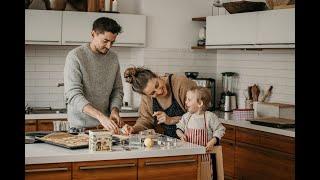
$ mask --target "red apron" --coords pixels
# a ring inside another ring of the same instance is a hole
[[[189,118],[187,121],[186,126],[185,134],[187,138],[187,141],[191,143],[203,146],[206,146],[209,140],[208,136],[206,120],[205,113],[204,114],[204,118],[205,128],[203,129],[198,129],[188,128],[188,123],[191,116]],[[199,179],[204,180],[212,180],[212,163],[211,159],[210,154],[203,154],[205,155],[201,155],[200,160],[201,158],[201,164],[200,168],[201,170],[200,172],[201,178]]]

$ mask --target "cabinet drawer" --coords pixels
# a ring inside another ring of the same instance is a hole
[[[236,133],[237,142],[241,142],[245,143],[259,146],[287,153],[294,154],[295,154],[295,143],[294,138],[284,136],[280,135],[264,132],[242,128],[237,128]]]
[[[197,155],[192,155],[194,156],[183,156],[169,157],[155,158],[151,158],[139,159],[138,162],[138,179],[141,180],[166,180],[189,179],[197,179],[198,165],[198,160]]]
[[[135,125],[137,118],[138,117],[124,117],[126,118],[121,118],[125,124],[127,124],[131,126]]]
[[[255,145],[259,145],[260,143],[260,135],[258,131],[248,129],[244,128],[240,128],[238,127],[236,131],[236,136],[237,142],[242,142]]]
[[[44,164],[30,165],[26,165],[25,168],[25,179],[28,180],[44,180],[42,179],[49,180],[70,180],[71,178],[71,163],[55,163],[53,164]]]
[[[53,131],[53,120],[37,120],[38,131]]]
[[[226,128],[224,136],[221,138],[226,139],[233,140],[234,142],[235,138],[235,126],[230,125],[226,124],[224,124],[222,125]]]
[[[36,120],[28,120],[26,121],[25,122],[25,132],[36,131],[37,131],[37,124]]]
[[[73,179],[82,180],[99,180],[115,180],[113,179],[122,180],[136,180],[137,178],[137,159],[130,159],[128,160],[112,160],[106,161],[84,162],[79,162],[73,163],[72,167],[73,171]]]
[[[280,151],[292,154],[295,154],[295,143],[294,138],[278,135],[267,133],[262,133],[260,137],[260,144],[263,148],[264,147]]]

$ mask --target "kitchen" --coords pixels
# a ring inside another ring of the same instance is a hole
[[[258,85],[262,96],[272,84],[272,93],[267,102],[274,102],[295,105],[295,50],[291,43],[285,47],[237,47],[232,46],[202,49],[192,47],[197,46],[199,31],[206,21],[191,21],[194,17],[221,16],[229,13],[222,7],[212,7],[212,0],[190,1],[186,2],[181,0],[171,1],[142,0],[138,1],[118,0],[119,15],[124,14],[141,15],[145,29],[140,27],[133,30],[142,34],[137,45],[121,46],[121,44],[116,45],[112,48],[118,55],[121,73],[131,65],[146,66],[158,74],[173,73],[182,75],[186,72],[199,72],[199,77],[216,79],[216,105],[222,92],[222,72],[237,72],[239,77],[235,91],[239,108],[246,108],[246,96],[244,92],[248,86]],[[63,111],[65,107],[63,96],[63,86],[58,87],[58,83],[63,83],[63,69],[67,53],[82,43],[66,42],[63,35],[69,32],[61,32],[61,21],[57,26],[57,32],[51,28],[47,31],[43,31],[44,26],[34,25],[31,33],[49,33],[58,34],[58,42],[46,39],[42,42],[31,42],[26,40],[25,51],[25,104],[31,107],[46,107],[55,113],[48,113],[26,114],[26,131],[53,131],[53,122],[60,123],[66,121],[66,115]],[[222,147],[225,179],[235,179],[256,176],[249,173],[257,171],[263,176],[277,179],[278,174],[272,174],[274,169],[268,169],[275,164],[283,163],[283,169],[290,169],[294,174],[294,131],[255,125],[246,122],[231,120],[228,113],[222,113],[221,118],[226,128],[226,134],[222,140]],[[140,96],[134,92],[128,91],[128,87],[124,86],[125,96],[128,106],[133,108],[133,112],[124,112],[119,114],[125,122],[134,124],[138,114],[134,110],[138,108],[140,103]],[[258,164],[245,155],[248,154],[257,154],[256,158],[264,158],[263,153],[271,154],[279,160],[268,159],[259,170],[252,169]],[[200,148],[182,149],[175,151],[168,151],[172,156],[204,151]],[[226,29],[228,36],[222,34],[217,36],[229,40],[238,37],[239,33],[233,36],[232,29]],[[82,33],[73,31],[74,35],[66,36],[65,38],[71,37],[69,41],[73,41],[77,38],[81,39]],[[47,158],[48,161],[38,159],[37,164],[53,163],[54,158]],[[37,162],[37,157],[26,157],[26,162]],[[295,179],[289,173],[284,175],[288,179]],[[132,152],[132,156],[128,155],[128,159],[138,157]],[[278,142],[279,146],[263,142]],[[246,166],[247,161],[253,162],[250,166]],[[79,25],[70,23],[67,27]],[[57,158],[56,163],[60,162],[57,153]],[[294,28],[289,31],[294,34]],[[45,35],[41,37],[54,37]],[[273,37],[279,37],[275,33]],[[71,153],[63,151],[63,153],[69,154]],[[151,151],[147,153],[159,153]]]

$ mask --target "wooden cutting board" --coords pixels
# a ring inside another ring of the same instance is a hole
[[[281,118],[271,117],[259,117],[257,118],[256,118],[248,120],[249,121],[253,124],[265,126],[279,128],[294,128],[295,126],[295,121],[293,120]]]

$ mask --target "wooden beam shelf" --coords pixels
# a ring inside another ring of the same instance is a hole
[[[191,19],[193,20],[191,21],[200,21],[205,22],[206,21],[206,17],[196,17]]]
[[[205,46],[192,46],[191,49],[206,49]]]

